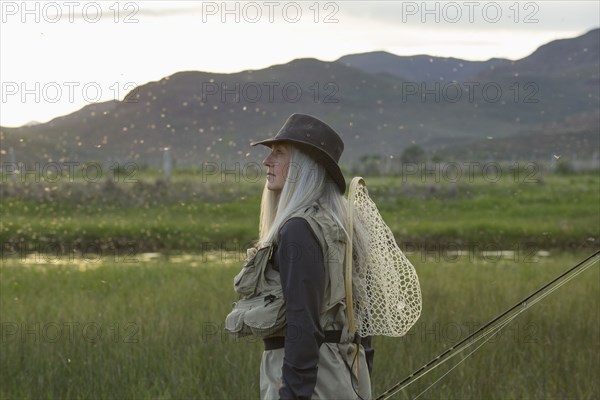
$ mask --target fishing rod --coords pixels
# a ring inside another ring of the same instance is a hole
[[[396,384],[388,389],[374,400],[385,400],[404,389],[417,380],[443,363],[449,360],[482,338],[490,334],[494,335],[528,307],[534,304],[573,278],[598,261],[600,254],[600,249],[558,276],[517,303],[490,321],[455,345],[449,348]],[[467,357],[480,347],[484,342],[473,351],[467,355]],[[574,274],[572,273],[581,268],[581,270]],[[510,314],[517,311],[514,315]]]

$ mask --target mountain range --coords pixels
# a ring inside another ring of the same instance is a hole
[[[600,145],[600,29],[595,29],[575,38],[556,40],[542,46],[530,55],[519,60],[493,59],[481,62],[425,55],[399,56],[381,51],[348,55],[332,62],[308,58],[266,68],[227,74],[196,71],[185,71],[136,87],[123,100],[90,104],[77,111],[42,124],[30,124],[17,128],[0,127],[2,161],[12,146],[16,162],[133,162],[150,166],[162,166],[164,148],[168,148],[177,166],[199,166],[203,162],[243,163],[260,161],[266,152],[248,145],[251,141],[273,136],[293,112],[309,113],[323,119],[338,131],[346,144],[341,164],[352,165],[368,154],[397,158],[408,145],[416,144],[442,160],[549,160],[554,153],[579,158],[598,157]]]

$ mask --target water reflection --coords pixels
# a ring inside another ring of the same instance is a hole
[[[25,254],[6,256],[2,256],[2,267],[13,267],[18,266],[29,267],[44,267],[40,269],[52,266],[68,266],[80,271],[92,270],[104,266],[113,266],[117,265],[130,266],[162,265],[177,264],[193,267],[224,267],[240,264],[245,257],[245,253],[234,251],[212,251],[201,253],[169,253],[151,252],[135,254],[116,254],[112,255],[102,254],[87,254],[83,255],[65,254],[61,255],[36,252],[30,252]]]
[[[85,254],[85,256],[72,254],[62,255],[33,252],[19,255],[3,256],[2,266],[11,267],[19,266],[28,267],[42,267],[42,269],[52,266],[68,266],[80,271],[92,270],[104,266],[110,266],[121,265],[126,266],[177,265],[202,268],[227,267],[241,264],[246,256],[244,252],[219,250],[200,253],[149,252],[136,254]],[[511,250],[478,251],[449,249],[435,252],[426,250],[414,251],[405,251],[406,256],[416,265],[423,262],[443,262],[447,263],[460,262],[481,262],[485,264],[497,261],[534,262],[550,256],[550,252],[546,250],[529,251],[523,252]]]

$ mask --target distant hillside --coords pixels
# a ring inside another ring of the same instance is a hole
[[[511,64],[510,60],[494,58],[484,62],[463,60],[454,58],[433,57],[428,55],[399,56],[386,52],[381,51],[343,56],[338,61],[346,65],[357,68],[365,72],[375,74],[389,74],[407,81],[421,82],[426,81],[463,81],[467,78],[474,76],[485,70],[492,70],[498,67]]]
[[[482,77],[515,76],[534,76],[542,75],[548,77],[577,77],[583,79],[587,82],[597,85],[600,71],[600,29],[594,29],[581,36],[571,39],[562,39],[553,41],[540,47],[528,57],[506,64],[498,66],[492,71],[483,71],[478,75]]]
[[[123,100],[89,105],[78,111],[42,124],[17,128],[2,128],[0,134],[2,155],[12,146],[16,161],[65,161],[134,162],[155,166],[161,166],[164,147],[168,147],[178,166],[197,166],[206,161],[236,163],[261,160],[266,150],[248,146],[251,141],[273,135],[291,112],[306,112],[322,118],[339,131],[347,146],[341,161],[348,166],[365,154],[399,155],[404,148],[413,143],[419,144],[432,154],[437,152],[448,157],[469,157],[488,156],[487,150],[475,151],[489,136],[498,142],[505,137],[524,156],[549,157],[534,150],[543,148],[531,136],[550,126],[557,127],[557,134],[576,132],[588,139],[579,139],[586,153],[595,142],[591,136],[598,135],[600,122],[593,118],[582,121],[575,118],[567,126],[563,122],[576,115],[591,115],[599,109],[598,49],[600,45],[598,29],[577,38],[555,41],[541,47],[529,57],[507,64],[506,60],[491,60],[482,64],[452,59],[436,59],[425,62],[423,56],[415,56],[411,62],[404,57],[401,63],[416,63],[422,67],[400,70],[364,70],[377,67],[376,59],[386,60],[397,56],[384,53],[346,56],[336,62],[302,59],[260,70],[251,70],[230,74],[184,71],[138,87]],[[477,86],[449,85],[448,80],[471,75]],[[443,76],[445,81],[419,83],[426,76]],[[563,68],[544,66],[551,60],[562,60]],[[358,67],[356,62],[370,61]],[[464,66],[455,71],[457,63]],[[435,92],[427,94],[422,89]]]
[[[568,117],[561,121],[533,130],[501,138],[489,137],[471,140],[467,147],[463,144],[452,144],[444,148],[440,148],[437,153],[442,159],[510,160],[541,160],[547,162],[554,160],[556,156],[565,160],[598,159],[600,155],[600,110],[593,112],[587,112]]]

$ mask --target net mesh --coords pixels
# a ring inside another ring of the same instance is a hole
[[[367,188],[362,184],[357,184],[352,203],[354,213],[366,230],[368,241],[368,250],[362,264],[353,263],[352,283],[353,291],[353,304],[357,333],[362,337],[375,335],[394,336],[401,336],[405,334],[420,316],[422,303],[420,287],[417,275],[413,266],[400,249],[391,231],[382,218],[375,204],[369,197]]]

